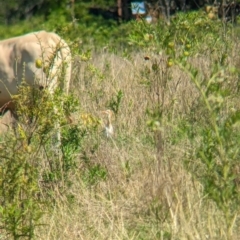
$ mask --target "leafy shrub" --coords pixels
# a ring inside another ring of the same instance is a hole
[[[186,157],[185,161],[187,170],[191,172],[195,178],[199,180],[204,188],[204,194],[216,203],[219,208],[223,211],[230,237],[235,218],[239,210],[239,202],[240,198],[238,177],[239,165],[239,152],[238,148],[239,142],[238,125],[239,119],[239,109],[228,111],[228,106],[233,103],[235,96],[239,94],[232,86],[237,84],[238,79],[237,72],[233,70],[235,66],[229,66],[229,56],[231,56],[233,47],[232,33],[233,29],[231,25],[227,25],[223,28],[221,22],[214,22],[201,13],[190,13],[185,15],[180,13],[173,19],[169,28],[161,22],[157,25],[149,25],[144,21],[134,23],[133,31],[129,38],[130,43],[148,54],[145,58],[149,63],[141,73],[145,79],[144,83],[149,90],[149,96],[151,100],[147,110],[149,118],[148,125],[153,132],[160,163],[159,171],[164,171],[164,146],[168,141],[175,142],[173,132],[178,132],[180,139],[187,137],[190,142],[190,150],[186,152]],[[175,100],[171,101],[172,75],[173,69],[177,69],[194,85],[196,93],[195,99],[184,112],[178,111],[178,118],[174,120],[174,110]],[[209,75],[205,74],[197,62],[202,56],[209,65]],[[172,137],[167,134],[170,128]]]

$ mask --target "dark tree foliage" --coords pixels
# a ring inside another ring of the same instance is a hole
[[[107,7],[117,5],[117,0],[0,0],[0,24],[13,24],[21,20],[29,19],[35,15],[43,15],[47,18],[48,15],[54,11],[60,9],[66,9],[66,10],[70,8],[72,4],[78,5],[82,4],[87,5],[90,7]]]
[[[0,0],[0,24],[9,24],[14,23],[20,20],[29,19],[34,15],[40,14],[46,16],[46,17],[53,11],[60,8],[66,8],[70,4],[70,0]]]

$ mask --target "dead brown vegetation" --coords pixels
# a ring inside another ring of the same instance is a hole
[[[156,93],[156,88],[150,89],[142,72],[149,64],[142,54],[136,54],[132,60],[103,52],[94,56],[89,62],[76,63],[73,74],[71,90],[77,95],[81,104],[81,111],[100,117],[100,112],[108,107],[110,99],[121,89],[124,95],[120,109],[113,123],[116,133],[113,139],[106,139],[100,131],[95,135],[89,137],[85,144],[85,152],[76,157],[80,164],[83,158],[87,158],[90,163],[99,164],[107,169],[107,178],[89,186],[83,180],[81,175],[76,171],[72,178],[75,184],[68,192],[74,199],[70,204],[68,199],[60,195],[52,215],[46,216],[45,222],[49,224],[39,231],[39,239],[171,239],[229,239],[223,216],[214,203],[204,196],[201,184],[192,177],[186,170],[183,163],[186,155],[191,150],[191,142],[186,141],[173,144],[169,141],[174,133],[171,127],[161,128],[161,136],[163,143],[155,144],[154,138],[160,136],[153,133],[147,126],[149,118],[145,110],[152,107],[156,100],[152,98]],[[187,75],[181,73],[178,67],[174,66],[167,72],[172,80],[164,90],[161,85],[159,90],[161,94],[165,91],[164,104],[165,113],[171,112],[171,121],[168,126],[173,126],[180,119],[182,114],[188,114],[199,95]],[[202,77],[208,76],[210,63],[203,56],[191,61],[202,70]],[[238,239],[239,225],[238,222],[233,228],[232,240]],[[165,61],[161,61],[161,68],[166,70]],[[152,56],[157,59],[165,58],[162,56]],[[198,159],[192,159],[193,164]],[[93,150],[97,144],[97,150]]]

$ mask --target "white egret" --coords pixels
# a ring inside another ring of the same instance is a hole
[[[105,129],[106,136],[111,138],[113,136],[114,132],[111,120],[112,120],[112,118],[113,112],[111,110],[108,110],[101,112],[107,115],[107,120],[104,127]]]

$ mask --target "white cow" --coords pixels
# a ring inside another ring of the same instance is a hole
[[[0,111],[4,108],[11,108],[11,96],[18,93],[18,86],[24,78],[28,84],[40,87],[48,87],[51,93],[60,84],[66,93],[68,92],[69,88],[71,72],[71,54],[67,43],[56,34],[51,32],[41,31],[37,32],[31,33],[25,35],[0,41]],[[64,76],[62,79],[65,81],[59,82],[59,74],[63,68],[64,65]]]

